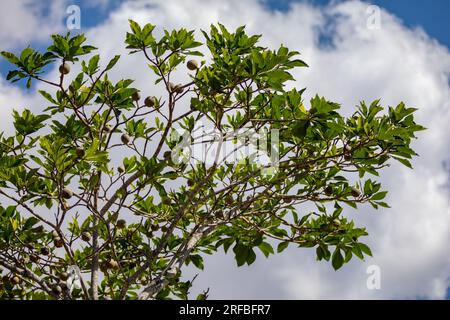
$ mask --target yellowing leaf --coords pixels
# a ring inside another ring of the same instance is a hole
[[[18,221],[16,219],[10,218],[10,222],[12,226],[14,232],[15,231],[18,229]]]
[[[300,111],[305,114],[307,114],[306,108],[305,107],[303,103],[302,103],[298,106],[300,110]]]

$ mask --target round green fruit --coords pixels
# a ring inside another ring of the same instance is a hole
[[[155,97],[147,97],[144,102],[145,106],[149,107],[153,107],[155,105],[155,101],[156,101]]]
[[[117,222],[117,228],[122,229],[126,227],[126,221],[123,219],[119,219]]]
[[[104,127],[104,131],[108,133],[112,131],[113,127],[109,124],[108,124]]]
[[[134,94],[133,92],[132,99],[134,101],[139,101],[141,98],[141,96],[139,92],[135,92]]]
[[[60,238],[58,237],[54,239],[54,243],[55,247],[59,248],[63,247],[64,243],[64,241]]]
[[[195,60],[189,60],[187,63],[187,68],[192,71],[197,70],[198,68],[198,62]]]
[[[66,75],[70,73],[71,69],[70,65],[67,63],[63,63],[65,64],[60,65],[59,70],[60,73]]]
[[[69,277],[68,273],[67,272],[63,272],[59,274],[59,278],[63,281],[66,281]]]
[[[178,94],[180,94],[184,92],[184,89],[182,85],[181,84],[177,84],[176,86],[175,84],[174,91]]]
[[[66,211],[69,209],[69,205],[68,204],[64,199],[61,204],[62,209],[65,211]]]
[[[356,198],[360,196],[361,194],[360,190],[354,187],[351,190],[351,195]]]
[[[324,190],[325,195],[330,196],[333,194],[333,188],[331,186],[327,186]]]
[[[81,147],[77,147],[75,151],[78,158],[83,158],[85,155],[85,150]]]
[[[72,190],[66,187],[66,188],[63,189],[61,195],[64,199],[68,199],[72,198],[74,194]]]
[[[18,276],[13,276],[11,279],[11,284],[16,285],[20,284],[21,280]]]
[[[81,235],[81,239],[86,242],[89,242],[91,239],[91,234],[88,232],[82,232]]]
[[[121,136],[121,140],[123,144],[128,145],[130,143],[131,139],[131,138],[128,134],[124,134]]]

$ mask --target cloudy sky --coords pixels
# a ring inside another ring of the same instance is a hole
[[[131,18],[141,23],[150,22],[161,28],[186,27],[192,29],[207,29],[210,23],[220,22],[231,28],[245,24],[249,33],[263,34],[262,44],[275,48],[281,44],[301,52],[310,69],[295,72],[298,87],[307,87],[307,97],[318,94],[344,105],[344,113],[351,113],[360,100],[371,101],[380,97],[383,105],[395,105],[401,101],[418,108],[417,121],[428,128],[413,145],[421,156],[413,161],[414,171],[395,164],[383,172],[381,180],[389,192],[388,201],[392,208],[376,211],[367,208],[345,212],[359,224],[367,226],[370,236],[367,240],[375,256],[363,262],[354,260],[336,273],[328,263],[316,263],[313,250],[292,248],[267,260],[261,256],[253,266],[237,268],[232,256],[220,254],[206,258],[206,269],[196,280],[194,292],[210,287],[210,298],[266,299],[405,299],[449,299],[450,275],[450,202],[448,167],[444,165],[450,158],[450,36],[449,2],[444,0],[390,1],[381,0],[370,3],[361,1],[283,1],[233,0],[229,1],[175,0],[150,0],[118,1],[114,0],[76,1],[65,0],[43,1],[22,0],[17,1],[0,1],[0,49],[16,52],[30,44],[36,48],[47,48],[50,33],[66,32],[67,6],[75,4],[81,8],[81,32],[86,33],[91,43],[100,48],[101,56],[106,59],[118,53],[125,54],[123,39],[128,27],[127,19]],[[28,92],[20,85],[13,86],[4,81],[9,65],[0,61],[0,129],[11,131],[10,114],[13,108],[29,107],[40,111],[43,102],[36,94],[36,88]],[[149,88],[149,76],[140,57],[136,55],[122,58],[112,78],[127,77],[136,79],[136,87]],[[381,272],[381,289],[369,290],[366,284],[369,266],[377,266]],[[50,70],[49,77],[56,76],[56,70]]]

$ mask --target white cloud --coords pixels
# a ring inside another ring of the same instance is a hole
[[[94,7],[100,7],[101,9],[105,9],[114,1],[112,0],[92,0],[90,1],[84,1],[86,2],[85,6],[89,8]]]
[[[419,134],[419,140],[413,144],[421,156],[413,162],[415,169],[411,171],[396,164],[383,171],[382,181],[385,189],[390,191],[388,201],[393,208],[376,212],[365,207],[361,212],[351,211],[347,213],[361,225],[367,226],[370,236],[367,241],[373,247],[374,257],[365,262],[353,261],[338,272],[334,272],[329,264],[315,262],[313,252],[307,249],[293,249],[267,260],[261,257],[252,267],[236,269],[231,254],[225,257],[221,254],[206,259],[206,271],[201,273],[196,282],[196,290],[211,287],[212,298],[412,298],[419,297],[444,298],[450,274],[450,261],[447,246],[450,240],[450,210],[448,190],[443,187],[448,177],[441,162],[449,157],[450,92],[448,82],[450,71],[450,55],[448,50],[430,38],[420,29],[411,30],[404,27],[395,17],[382,10],[381,30],[371,30],[366,27],[366,4],[359,1],[350,1],[321,8],[305,4],[294,4],[287,13],[271,12],[255,0],[247,1],[161,1],[151,0],[126,2],[101,25],[89,31],[88,36],[106,58],[118,53],[125,53],[123,39],[128,26],[127,19],[132,18],[140,22],[151,22],[161,28],[183,27],[208,29],[209,24],[219,21],[232,28],[246,23],[248,32],[262,34],[263,45],[275,47],[282,43],[292,49],[299,50],[310,66],[295,73],[298,87],[308,86],[307,95],[319,94],[343,104],[345,113],[351,113],[358,101],[382,98],[383,105],[394,105],[403,100],[408,104],[419,108],[418,121],[430,129]],[[127,77],[137,79],[136,86],[151,92],[153,83],[142,57],[124,55],[112,77]],[[367,290],[366,285],[366,267],[372,264],[380,265],[382,275],[382,290]],[[333,46],[324,48],[319,44],[320,29],[326,30],[330,17],[334,17],[332,40]]]
[[[29,45],[43,40],[47,41],[50,34],[62,31],[63,23],[63,19],[66,13],[66,1],[55,1],[43,3],[30,0],[19,0],[15,1],[0,1],[0,11],[3,13],[0,22],[0,40],[2,44],[2,50],[8,50],[17,46]]]
[[[20,112],[20,110],[27,106],[30,103],[28,95],[24,95],[20,89],[12,87],[8,84],[2,79],[0,79],[0,111],[1,115],[0,120],[2,123],[0,131],[2,131],[7,135],[11,135],[14,128],[12,124],[12,110],[14,109]]]
[[[31,0],[18,0],[16,1],[0,1],[0,10],[3,14],[0,20],[0,41],[2,51],[11,51],[15,53],[29,45],[38,45],[43,42],[48,43],[50,40],[49,36],[54,33],[65,32],[63,20],[66,14],[66,0],[47,2],[38,2]],[[12,128],[11,115],[12,109],[17,109],[36,106],[36,99],[27,92],[20,91],[17,87],[3,80],[7,74],[6,73],[1,75],[0,88],[0,101],[2,117],[0,117],[0,127],[7,132],[11,132]],[[13,67],[7,63],[6,67]]]

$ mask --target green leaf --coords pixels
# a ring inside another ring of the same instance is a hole
[[[266,242],[262,242],[258,247],[265,256],[266,257],[268,257],[270,254],[274,254],[274,251],[271,245],[270,244]]]
[[[342,266],[344,263],[344,259],[342,255],[341,251],[339,248],[335,248],[337,249],[333,252],[332,259],[332,265],[335,270],[337,270],[342,267]]]
[[[239,243],[238,243],[234,246],[233,251],[235,253],[235,257],[237,264],[237,266],[241,266],[245,264],[246,263],[250,253],[250,251],[248,247],[243,245]]]
[[[319,246],[316,249],[316,259],[319,261],[323,259],[324,255],[323,249]]]
[[[27,219],[24,225],[24,229],[27,230],[31,228],[37,223],[40,221],[35,217],[31,217]]]
[[[41,90],[39,90],[39,93],[45,98],[49,101],[54,104],[58,104],[53,98],[50,94],[45,91]]]
[[[394,160],[395,159],[404,165],[411,169],[413,169],[411,162],[409,160],[402,158],[393,156]]]
[[[279,243],[279,244],[277,248],[277,253],[281,253],[283,251],[288,247],[289,243],[288,241],[286,241]]]
[[[106,68],[105,67],[105,71],[107,71],[113,68],[116,64],[120,58],[121,57],[120,55],[116,55],[108,64]]]
[[[196,254],[197,255],[193,255],[189,256],[190,261],[199,269],[202,270],[204,269],[203,259],[200,255]]]
[[[20,56],[20,62],[21,60],[24,64],[26,60],[30,55],[32,55],[34,51],[34,50],[29,47],[28,47],[26,48],[22,51],[22,52]]]
[[[299,138],[302,139],[304,138],[307,132],[308,127],[310,126],[310,122],[307,120],[298,120],[294,125],[292,130],[294,135]]]
[[[367,255],[372,256],[372,254],[371,249],[365,244],[363,243],[359,243],[357,244],[360,250]]]
[[[1,53],[0,51],[0,55],[7,59],[10,63],[17,65],[20,61],[14,54],[9,52],[3,51]]]
[[[251,265],[256,259],[256,255],[253,249],[249,248],[247,259],[246,261],[248,265]]]
[[[97,53],[97,55],[95,55],[90,59],[87,67],[86,68],[84,63],[84,66],[83,71],[88,74],[91,75],[95,74],[98,71],[99,67],[99,61],[100,57]]]
[[[378,201],[380,202],[376,202],[376,204],[382,207],[386,208],[390,208],[390,207],[386,202]]]
[[[309,67],[307,63],[306,64],[303,60],[297,59],[295,60],[293,60],[286,63],[286,65],[292,68],[295,67]]]
[[[266,75],[268,79],[267,80],[268,85],[275,89],[276,90],[282,90],[283,86],[283,83],[289,80],[293,80],[294,79],[291,74],[287,72],[282,70],[277,69],[267,73]]]
[[[36,116],[29,111],[31,110],[25,109],[21,115],[16,111],[13,111],[14,119],[14,126],[18,134],[22,135],[24,136],[35,132],[44,127],[44,121],[51,117],[48,115],[40,115]]]
[[[364,257],[362,252],[360,248],[358,247],[360,246],[354,245],[356,246],[352,247],[352,251],[354,255],[358,257],[359,259],[364,260]]]
[[[384,192],[380,192],[373,195],[370,199],[374,201],[379,200],[380,200],[384,199],[386,195],[389,192],[385,191]]]
[[[129,24],[132,31],[135,35],[140,36],[141,32],[141,28],[138,23],[137,23],[134,21],[130,19],[129,20]]]
[[[207,298],[206,294],[202,293],[197,295],[196,300],[206,300]]]

